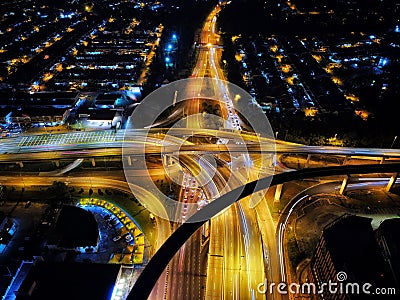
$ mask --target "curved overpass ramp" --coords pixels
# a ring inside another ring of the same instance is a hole
[[[154,255],[141,274],[132,289],[127,299],[131,300],[136,299],[147,299],[161,274],[175,254],[192,234],[204,224],[208,220],[235,202],[252,194],[268,187],[268,183],[275,185],[290,181],[318,177],[353,174],[364,174],[400,172],[400,163],[394,163],[392,164],[368,165],[356,166],[358,165],[306,169],[269,176],[249,183],[225,194],[212,202],[195,214],[185,223],[180,226],[165,242]],[[236,197],[238,193],[240,197]]]

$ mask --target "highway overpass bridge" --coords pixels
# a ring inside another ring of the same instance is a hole
[[[240,200],[252,194],[265,189],[271,186],[285,183],[290,181],[310,178],[339,175],[362,174],[387,173],[398,173],[400,170],[400,163],[395,163],[391,164],[378,164],[370,165],[342,166],[306,169],[278,174],[253,181],[231,191],[216,199],[199,211],[193,215],[175,231],[172,234],[163,244],[151,259],[137,280],[130,293],[127,299],[147,299],[161,274],[173,257],[194,232],[196,232],[202,225],[235,202]],[[293,206],[290,202],[284,211],[287,212]]]
[[[276,141],[272,138],[258,136],[254,133],[234,130],[190,129],[181,128],[174,128],[170,129],[144,129],[121,131],[115,134],[109,132],[73,133],[51,135],[39,135],[0,140],[0,162],[25,162],[41,160],[50,160],[86,158],[93,159],[97,157],[124,156],[131,156],[148,154],[157,155],[200,154],[213,154],[230,153],[234,154],[249,153],[280,154],[327,155],[376,157],[387,158],[400,158],[400,149],[360,148],[324,146],[308,146],[280,141]],[[225,144],[216,144],[211,142],[206,144],[194,144],[187,141],[189,136],[219,139],[229,141]]]

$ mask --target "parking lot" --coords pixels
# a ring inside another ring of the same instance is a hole
[[[84,209],[92,212],[98,224],[100,234],[100,238],[97,252],[84,252],[77,255],[77,261],[89,261],[100,263],[108,263],[113,255],[118,254],[127,254],[129,251],[128,246],[132,246],[134,243],[133,237],[127,230],[121,222],[111,211],[99,206],[83,206]]]

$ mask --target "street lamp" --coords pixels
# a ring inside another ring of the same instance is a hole
[[[227,69],[227,62],[224,58],[223,63],[223,69],[225,73]]]
[[[166,57],[165,60],[166,67],[172,67],[171,57],[170,59],[170,57]]]

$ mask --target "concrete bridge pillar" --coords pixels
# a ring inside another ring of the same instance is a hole
[[[130,167],[132,164],[132,160],[130,156],[128,154],[127,158],[128,164]]]
[[[307,159],[305,164],[305,168],[308,168],[309,166],[309,165],[311,158],[311,154],[308,154]]]
[[[93,158],[91,158],[91,162],[93,167],[97,166],[96,165],[95,162],[95,159]]]
[[[54,162],[57,168],[58,167],[60,166],[60,161],[59,160],[55,160]]]
[[[387,185],[385,190],[388,192],[390,192],[390,191],[395,183],[396,183],[396,181],[398,177],[398,173],[394,173],[391,177]]]
[[[163,156],[163,165],[166,166],[170,166],[171,164],[171,157],[169,155],[165,154]]]
[[[274,199],[274,204],[279,203],[280,201],[283,185],[284,184],[278,184],[276,187],[276,189]]]
[[[269,166],[267,167],[275,167],[277,162],[277,159],[276,155],[271,154],[268,154],[267,158],[268,156]]]
[[[349,177],[347,175],[343,180],[342,185],[339,192],[342,195],[344,195],[347,187],[348,185],[348,181]]]

